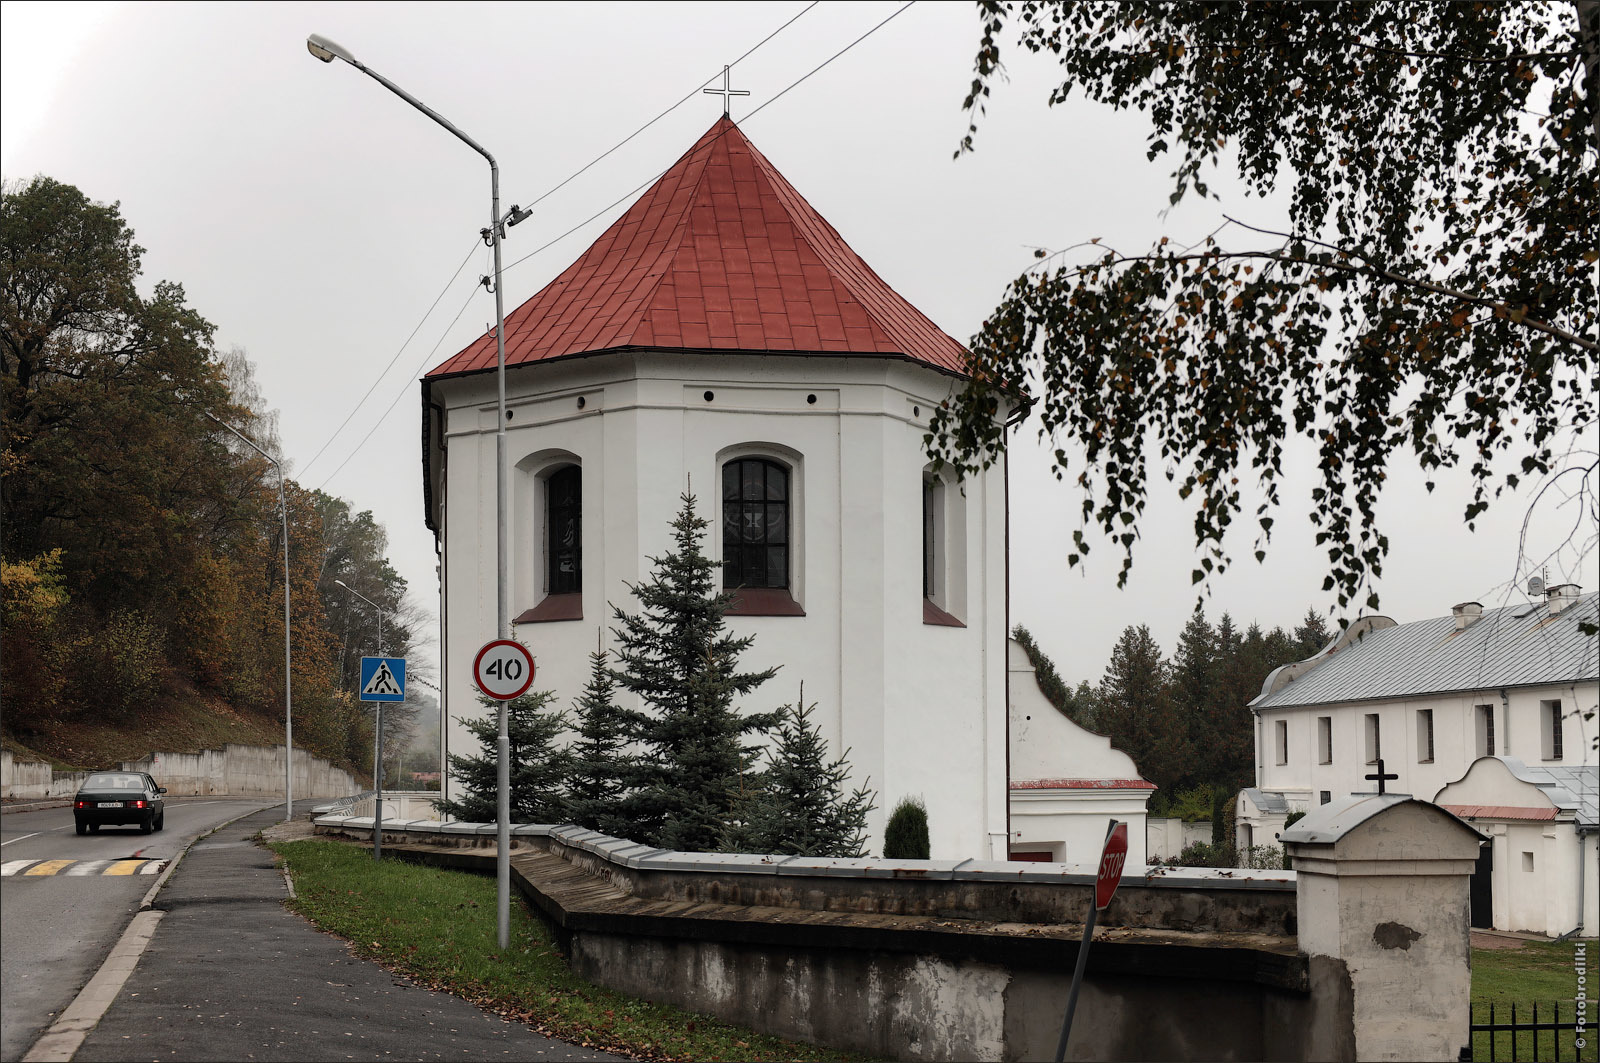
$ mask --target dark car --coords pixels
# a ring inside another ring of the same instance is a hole
[[[137,824],[142,832],[147,834],[164,827],[164,802],[161,795],[167,792],[166,788],[158,786],[149,774],[122,771],[94,773],[85,780],[74,799],[74,815],[77,834],[82,835],[91,831],[98,832],[101,825]]]

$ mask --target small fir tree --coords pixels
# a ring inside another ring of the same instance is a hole
[[[890,817],[885,830],[884,859],[928,859],[930,854],[928,823],[926,808],[920,798],[904,798],[897,804]]]
[[[755,748],[744,745],[745,736],[769,731],[777,722],[777,713],[740,715],[733,701],[769,680],[776,670],[737,672],[738,657],[754,639],[726,634],[724,617],[732,596],[715,592],[716,565],[702,553],[700,541],[710,523],[695,516],[695,497],[685,492],[680,512],[672,524],[675,550],[651,561],[654,568],[648,581],[630,587],[642,610],[630,615],[615,607],[618,668],[610,673],[620,687],[640,697],[641,710],[624,710],[631,736],[643,752],[625,808],[635,827],[634,837],[654,845],[688,851],[715,850],[730,820],[739,783],[755,759]]]
[[[510,741],[510,817],[512,822],[548,824],[566,822],[564,784],[569,774],[569,753],[557,747],[557,740],[568,724],[562,712],[546,710],[556,695],[550,691],[530,692],[508,703],[508,734]],[[482,755],[450,755],[451,773],[460,780],[464,793],[460,799],[434,802],[439,812],[466,822],[495,822],[497,817],[497,763],[498,723],[496,711],[475,719],[459,718],[481,745]],[[485,697],[478,698],[481,705],[493,709],[497,703]]]
[[[638,768],[627,751],[628,723],[625,713],[614,702],[615,683],[608,667],[609,655],[601,650],[591,655],[591,677],[574,707],[576,741],[567,749],[571,757],[567,791],[567,811],[570,822],[619,837],[634,837],[637,831],[625,814],[624,802],[629,790],[629,781]]]
[[[827,758],[827,744],[811,718],[816,705],[805,705],[802,685],[798,702],[781,709],[776,744],[767,750],[767,768],[738,795],[735,808],[737,818],[725,835],[725,846],[729,851],[823,857],[864,857],[867,814],[875,807],[874,794],[864,786],[846,794],[849,775],[848,753],[830,762]]]

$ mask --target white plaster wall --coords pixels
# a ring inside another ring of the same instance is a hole
[[[1051,851],[1053,861],[1089,865],[1097,864],[1103,847],[1109,820],[1116,819],[1128,823],[1128,865],[1144,865],[1149,863],[1144,791],[1097,791],[1037,790],[1033,791],[1013,791],[1011,799],[1012,849],[1020,851]]]
[[[517,625],[516,636],[533,650],[539,672],[534,688],[554,690],[566,706],[581,692],[597,637],[610,648],[611,605],[637,608],[627,586],[649,574],[649,558],[667,551],[680,494],[691,481],[701,516],[711,522],[705,547],[720,558],[720,465],[731,450],[753,444],[795,465],[793,593],[804,617],[729,617],[730,629],[757,639],[740,664],[753,670],[781,664],[779,675],[742,702],[748,712],[769,710],[798,698],[800,682],[834,751],[848,749],[856,777],[880,793],[868,844],[877,848],[886,814],[899,797],[919,795],[928,806],[934,857],[991,857],[1005,834],[1004,489],[998,469],[966,485],[965,629],[922,624],[920,494],[923,435],[931,408],[950,391],[950,379],[920,367],[877,359],[699,357],[659,354],[605,356],[513,371],[508,376],[508,452],[514,504],[509,569],[513,617],[542,598],[539,494],[533,479],[553,455],[569,455],[583,466],[583,620]],[[446,407],[443,483],[448,741],[452,753],[476,750],[457,718],[480,711],[470,679],[476,649],[495,635],[493,376],[436,382],[433,397]]]
[[[1595,720],[1583,720],[1581,712],[1565,715],[1563,736],[1564,756],[1559,762],[1542,760],[1540,705],[1546,699],[1561,699],[1564,709],[1593,705],[1600,696],[1600,683],[1525,687],[1508,690],[1505,703],[1497,689],[1375,702],[1355,702],[1261,710],[1257,741],[1258,787],[1266,791],[1305,790],[1314,795],[1328,789],[1334,798],[1377,789],[1364,776],[1375,769],[1365,761],[1364,715],[1378,713],[1386,769],[1400,778],[1387,784],[1388,790],[1427,797],[1461,777],[1478,755],[1475,706],[1486,704],[1495,706],[1496,754],[1515,756],[1530,765],[1596,765]],[[1420,709],[1434,710],[1434,761],[1421,761],[1415,713]],[[1332,717],[1332,763],[1318,763],[1317,719],[1320,715]],[[1288,763],[1277,764],[1276,721],[1288,722]]]

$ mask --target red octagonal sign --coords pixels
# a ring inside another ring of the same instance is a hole
[[[528,650],[519,643],[508,639],[490,641],[479,651],[474,662],[474,682],[485,695],[495,701],[511,701],[521,696],[532,684],[535,672],[534,662]]]
[[[1095,910],[1103,910],[1108,906],[1120,882],[1127,856],[1128,838],[1127,823],[1118,821],[1107,836],[1098,870],[1095,891]]]

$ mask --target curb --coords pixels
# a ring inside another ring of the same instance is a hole
[[[22,1058],[24,1063],[68,1063],[114,1001],[141,957],[166,913],[152,908],[154,900],[187,852],[201,840],[272,805],[265,804],[219,824],[191,840],[173,859],[144,896],[137,912],[103,963],[72,1002],[39,1038]]]
[[[72,799],[51,799],[31,802],[7,803],[0,806],[0,815],[26,812],[71,806]]]
[[[193,838],[172,860],[159,876],[140,902],[139,909],[141,913],[150,910],[158,894],[192,847],[202,840],[244,818],[256,814],[264,809],[272,806],[268,804],[252,810],[219,824],[210,830]]]
[[[97,972],[51,1026],[34,1044],[23,1058],[24,1063],[68,1063],[114,1001],[134,969],[165,913],[158,911],[141,911],[135,916]]]

